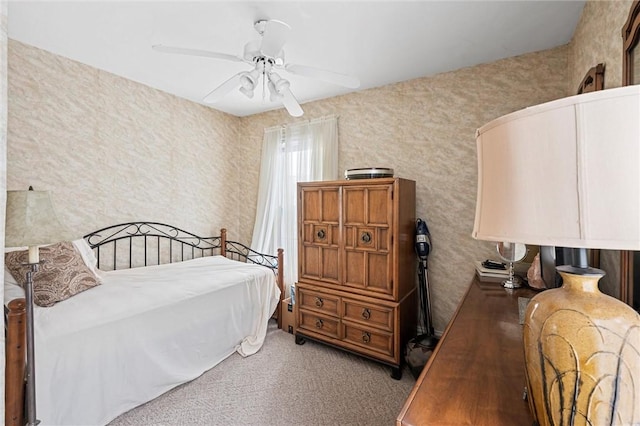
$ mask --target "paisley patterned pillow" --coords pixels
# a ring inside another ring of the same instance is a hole
[[[39,306],[48,307],[100,284],[100,282],[93,272],[86,266],[80,254],[71,242],[63,242],[40,248],[40,263],[38,271],[33,274],[34,303]],[[24,289],[26,282],[26,274],[29,267],[25,264],[28,260],[28,251],[13,251],[5,254],[5,264],[13,276]]]

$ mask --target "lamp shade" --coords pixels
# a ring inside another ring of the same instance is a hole
[[[53,207],[49,191],[19,190],[21,191],[7,191],[5,235],[5,247],[37,246],[72,240],[78,237],[75,234],[63,226],[58,219]]]
[[[499,118],[477,130],[478,171],[478,190],[473,237],[481,240],[515,242],[548,246],[633,250],[640,250],[640,86],[629,86],[565,98],[521,110]]]

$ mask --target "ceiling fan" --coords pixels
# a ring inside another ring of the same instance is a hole
[[[208,93],[203,99],[204,103],[212,104],[219,100],[232,90],[238,87],[240,92],[252,99],[261,76],[263,80],[263,85],[267,87],[271,101],[281,101],[291,116],[298,117],[302,115],[303,111],[291,90],[289,81],[279,75],[275,70],[283,70],[292,74],[313,78],[350,88],[356,88],[360,86],[359,78],[303,65],[285,63],[283,47],[286,41],[290,26],[282,21],[274,20],[258,20],[253,26],[260,36],[258,40],[247,43],[244,48],[244,54],[240,56],[203,50],[159,45],[151,46],[155,50],[161,52],[206,57],[237,62],[244,62],[253,66],[252,70],[239,72]]]

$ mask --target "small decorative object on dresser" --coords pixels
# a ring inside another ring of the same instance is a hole
[[[361,168],[349,169],[345,171],[345,179],[349,180],[360,179],[386,178],[390,178],[394,176],[394,170],[389,168],[370,167],[372,168]]]
[[[401,375],[402,350],[410,337],[415,336],[417,317],[417,294],[415,280],[414,234],[415,230],[415,181],[397,178],[371,179],[298,183],[299,275],[296,290],[297,318],[296,343],[301,344],[308,337],[392,366],[392,377],[400,379]]]
[[[515,276],[514,271],[513,262],[519,262],[526,257],[526,247],[524,244],[505,242],[497,242],[497,251],[501,259],[509,264],[508,269],[508,277],[502,283],[503,288],[512,289],[522,287],[522,282],[519,277]]]
[[[542,290],[546,288],[545,282],[542,278],[540,258],[540,253],[537,253],[530,267],[527,272],[527,280],[530,287],[536,289]]]

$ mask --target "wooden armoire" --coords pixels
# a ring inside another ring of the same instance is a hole
[[[392,366],[392,377],[400,379],[403,350],[408,339],[415,336],[417,319],[417,299],[416,280],[417,260],[414,250],[415,218],[415,181],[397,178],[370,179],[298,183],[298,281],[296,285],[296,343],[303,344],[306,337]]]

